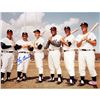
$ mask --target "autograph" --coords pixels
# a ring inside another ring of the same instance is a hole
[[[30,53],[28,56],[24,56],[21,58],[20,56],[17,60],[18,65],[22,63],[24,61],[30,58]]]

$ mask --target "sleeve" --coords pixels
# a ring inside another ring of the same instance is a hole
[[[75,38],[72,34],[71,37],[67,42],[68,42],[68,45],[69,47],[74,43],[75,39]]]
[[[15,50],[18,50],[22,48],[22,46],[17,44],[14,46]]]
[[[11,45],[6,45],[5,43],[1,42],[1,47],[2,49],[6,49],[11,48]]]
[[[33,51],[34,48],[30,46],[28,46],[28,50],[31,51]]]
[[[80,42],[82,39],[80,35],[78,35],[75,40],[76,42]]]
[[[62,36],[58,35],[57,35],[56,39],[51,41],[52,42],[50,43],[56,47],[60,47],[61,45],[61,40]]]
[[[44,39],[42,37],[40,41],[38,44],[37,48],[40,50],[41,50],[44,44]]]
[[[61,41],[54,40],[50,42],[51,44],[57,47],[60,47],[61,45]]]
[[[96,40],[96,37],[93,32],[91,35],[91,40]]]

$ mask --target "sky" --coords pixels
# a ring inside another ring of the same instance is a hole
[[[87,12],[88,13],[83,12],[85,13],[77,12],[79,13],[75,12],[70,12],[72,13],[66,12],[2,12],[3,13],[0,13],[1,17],[0,15],[0,34],[1,32],[0,37],[2,38],[6,36],[6,30],[8,29],[12,29],[14,32],[14,37],[15,41],[16,41],[21,38],[21,36],[22,32],[26,32],[25,31],[29,33],[29,39],[32,40],[34,39],[34,36],[33,31],[36,29],[40,29],[40,30],[42,34],[46,41],[47,39],[50,35],[50,27],[52,26],[56,26],[58,31],[58,34],[61,34],[63,37],[64,33],[63,28],[66,26],[70,26],[73,31],[76,27],[77,29],[78,27],[79,31],[73,34],[76,36],[79,34],[81,34],[80,25],[81,22],[87,22],[89,25],[89,30],[96,22],[100,23],[100,13],[98,13],[94,12],[96,13],[91,12],[93,13]],[[97,38],[97,46],[94,48],[96,48],[96,52],[100,52],[100,26],[93,31],[95,34]]]

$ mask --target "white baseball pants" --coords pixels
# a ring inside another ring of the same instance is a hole
[[[36,66],[38,68],[38,72],[39,74],[43,74],[43,63],[44,53],[42,52],[35,52],[34,55]]]
[[[80,76],[85,76],[86,74],[86,70],[85,72],[86,69],[86,65],[88,67],[91,77],[93,77],[97,75],[95,68],[95,55],[94,51],[79,51],[78,58],[79,66],[79,70]]]
[[[48,61],[50,72],[50,74],[54,74],[55,72],[55,68],[57,72],[57,74],[62,74],[61,68],[60,65],[60,51],[59,50],[55,50],[53,51],[49,51],[48,57]]]
[[[64,52],[64,61],[66,69],[67,69],[70,76],[75,76],[74,64],[75,58],[75,51],[68,51]]]
[[[12,53],[3,53],[1,58],[2,60],[2,65],[1,72],[3,73],[7,72],[11,72],[13,67],[14,58],[14,54]]]
[[[27,71],[30,59],[30,54],[28,53],[20,53],[18,54],[17,65],[17,71],[20,72],[27,73]],[[18,59],[19,59],[19,60],[18,61]]]

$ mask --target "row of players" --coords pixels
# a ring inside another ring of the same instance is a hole
[[[50,32],[51,30],[51,35],[48,40],[46,46],[44,46],[44,39],[41,35],[41,33],[38,29],[34,31],[34,32],[36,39],[32,42],[28,41],[28,34],[27,32],[23,32],[22,35],[22,39],[17,41],[15,44],[12,38],[13,34],[13,31],[11,30],[7,30],[7,37],[2,39],[1,41],[1,45],[2,51],[1,49],[2,54],[1,61],[2,59],[1,76],[1,83],[3,83],[10,80],[10,77],[13,66],[14,56],[14,50],[17,50],[18,52],[17,65],[17,82],[19,82],[23,80],[27,80],[27,75],[26,75],[30,58],[30,51],[34,52],[35,62],[38,69],[39,76],[38,78],[38,82],[42,82],[43,80],[43,63],[44,53],[44,49],[48,49],[49,53],[48,54],[48,64],[50,71],[50,77],[49,82],[54,82],[55,80],[54,76],[55,72],[55,70],[57,71],[58,79],[57,84],[63,83],[62,82],[62,72],[60,64],[60,49],[61,45],[63,47],[64,55],[64,60],[65,66],[68,71],[70,78],[68,82],[68,84],[73,85],[75,84],[75,72],[74,67],[75,53],[74,46],[76,42],[76,44],[78,48],[78,55],[79,69],[80,79],[79,86],[82,86],[86,84],[85,78],[86,74],[86,64],[87,64],[92,80],[88,82],[89,84],[94,86],[97,85],[96,77],[97,75],[95,68],[95,55],[94,48],[92,47],[96,46],[96,36],[92,32],[87,35],[86,35],[88,32],[88,25],[86,22],[82,22],[80,26],[81,26],[82,34],[79,34],[76,39],[72,33],[71,35],[71,30],[69,26],[65,27],[64,26],[65,35],[66,33],[65,37],[63,37],[57,34],[57,28],[55,27],[51,27]],[[6,81],[4,81],[5,72],[7,76]],[[22,74],[22,78],[21,76]]]

